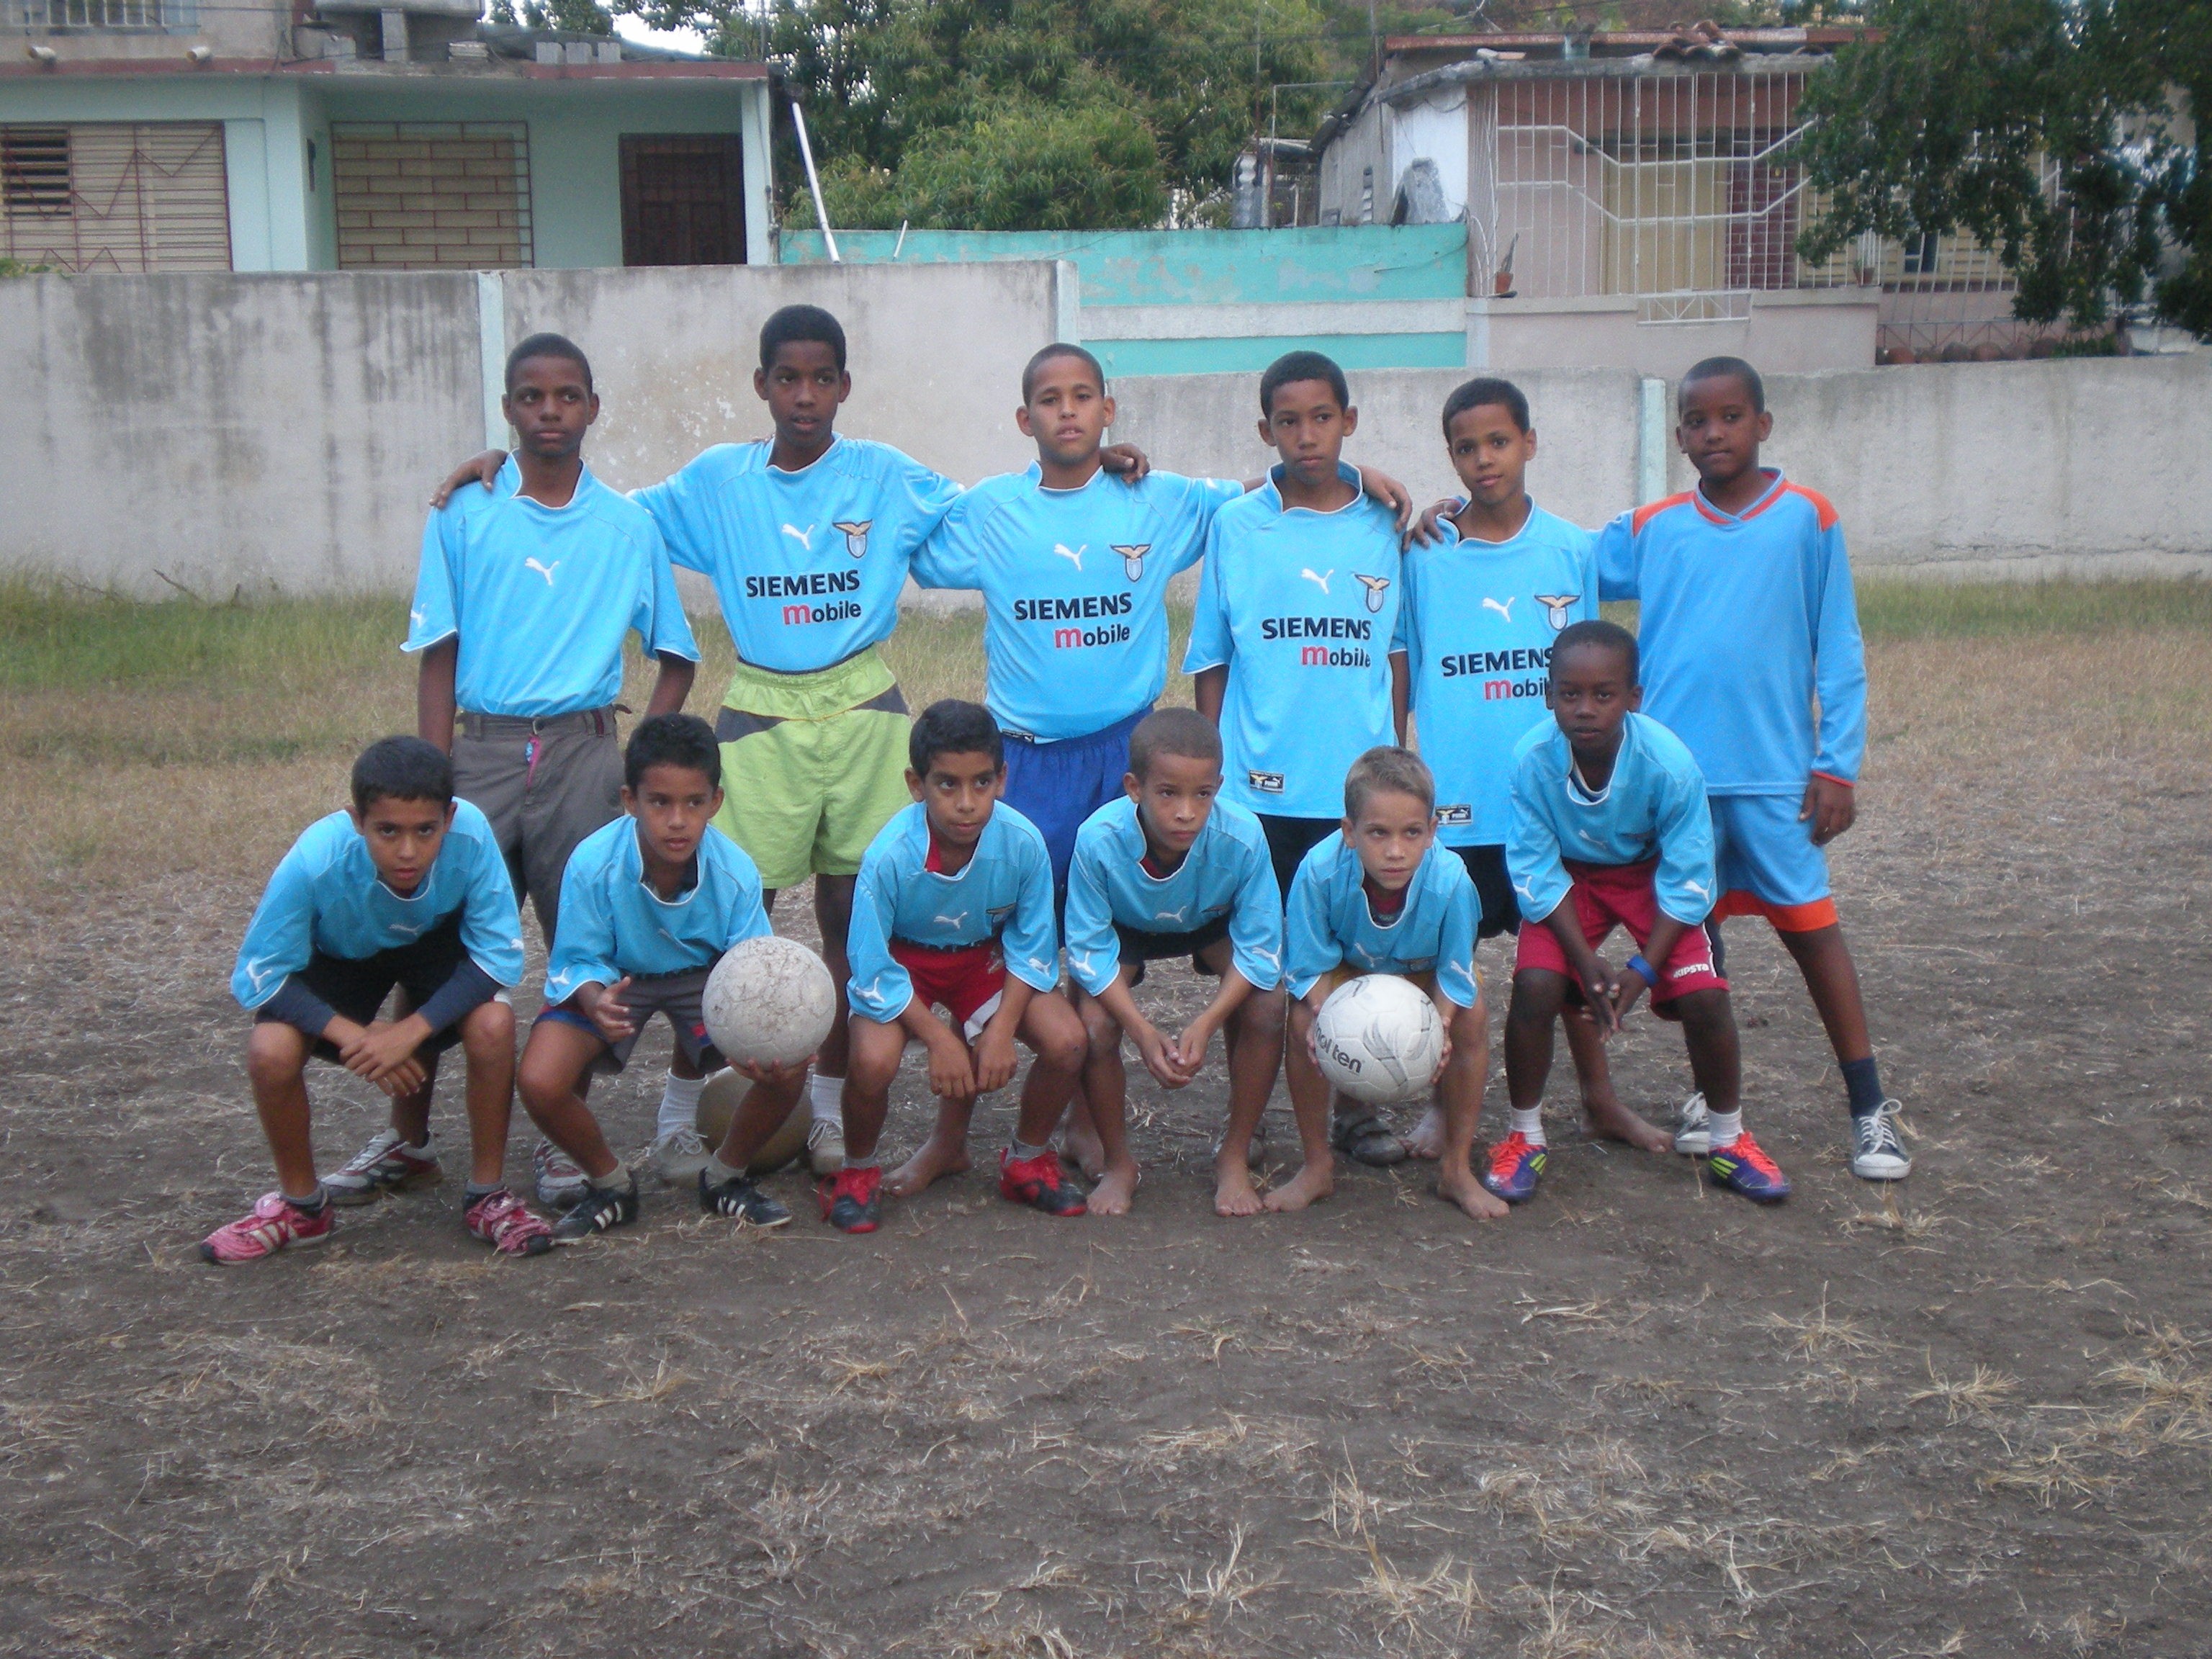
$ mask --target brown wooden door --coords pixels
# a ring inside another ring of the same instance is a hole
[[[742,264],[745,257],[740,143],[737,134],[721,135],[624,135],[621,140],[623,259],[629,266]]]

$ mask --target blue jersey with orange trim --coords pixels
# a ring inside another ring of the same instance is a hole
[[[1723,514],[1696,490],[1672,496],[1619,516],[1600,533],[1597,556],[1602,599],[1639,600],[1644,712],[1672,730],[1694,755],[1711,795],[1802,793],[1814,773],[1853,783],[1863,761],[1867,680],[1850,572],[1836,510],[1826,499],[1769,471],[1769,488],[1740,515]]]
[[[1401,908],[1387,920],[1377,920],[1365,889],[1365,872],[1356,849],[1346,844],[1340,830],[1316,844],[1302,860],[1290,889],[1285,919],[1286,980],[1291,995],[1304,998],[1323,975],[1343,964],[1363,973],[1433,973],[1438,990],[1455,1006],[1471,1008],[1480,998],[1474,960],[1481,909],[1478,896],[1462,860],[1441,844],[1431,843],[1404,892]]]

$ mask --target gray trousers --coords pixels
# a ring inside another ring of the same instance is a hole
[[[527,896],[537,913],[549,950],[556,934],[561,884],[569,856],[578,843],[619,814],[623,771],[614,710],[609,708],[537,719],[463,714],[457,723],[453,750],[457,793],[480,809],[489,820],[514,884],[518,902]]]

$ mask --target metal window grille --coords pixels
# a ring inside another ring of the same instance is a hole
[[[148,123],[0,127],[0,256],[74,272],[228,270],[231,264],[223,133],[221,123]]]
[[[11,0],[6,9],[9,21],[17,27],[36,29],[117,32],[179,31],[197,27],[197,0]]]
[[[489,269],[527,267],[534,263],[527,123],[334,123],[331,130],[332,191],[337,224],[337,264],[340,269]]]

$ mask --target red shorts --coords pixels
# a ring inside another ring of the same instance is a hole
[[[1659,915],[1654,888],[1656,860],[1626,866],[1594,866],[1567,860],[1565,866],[1572,883],[1570,896],[1587,943],[1595,950],[1617,926],[1626,927],[1640,949],[1648,939]],[[1659,965],[1661,983],[1650,993],[1655,1007],[1694,991],[1729,988],[1728,982],[1714,968],[1710,939],[1702,926],[1685,928],[1667,962]],[[1515,969],[1540,969],[1574,978],[1564,951],[1548,925],[1525,921],[1518,936]]]
[[[895,938],[889,942],[890,955],[908,972],[915,996],[927,1006],[941,1006],[952,1014],[957,1029],[970,1042],[976,1039],[999,1007],[1006,977],[1003,959],[995,940],[954,948],[934,947]]]

